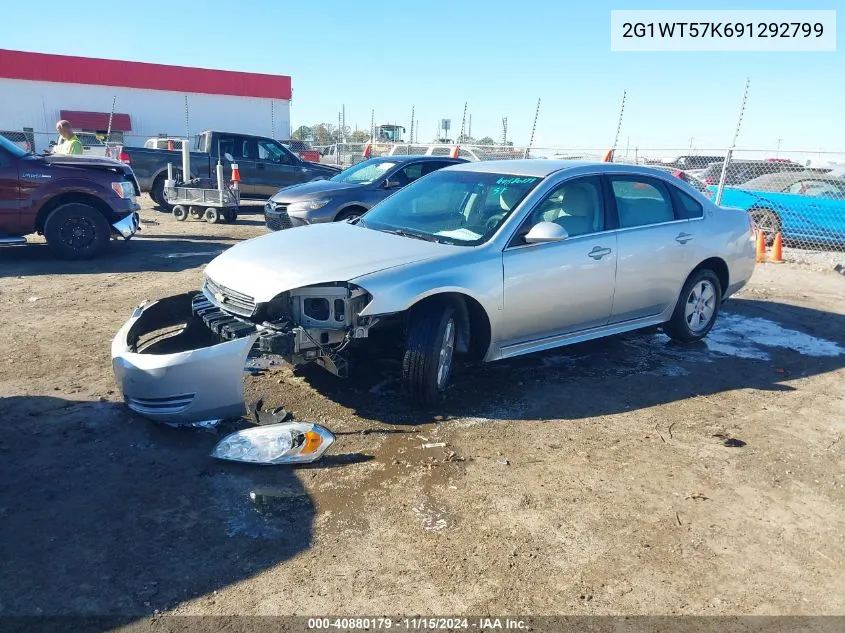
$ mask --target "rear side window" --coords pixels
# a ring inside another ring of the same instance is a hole
[[[668,190],[664,184],[656,180],[637,176],[610,177],[616,203],[620,228],[629,228],[670,222],[676,219],[671,200]]]
[[[678,219],[697,219],[703,217],[703,207],[700,203],[684,192],[676,188],[674,191],[678,204],[676,206],[676,212]]]

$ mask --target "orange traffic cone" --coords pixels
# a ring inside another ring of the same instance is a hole
[[[612,162],[613,160],[614,149],[611,149],[609,150],[608,150],[604,157],[603,156],[602,162]]]
[[[168,150],[170,151],[174,151],[174,144],[172,140],[168,140]]]
[[[367,159],[371,157],[371,143],[368,142],[365,146],[362,157],[365,159]]]
[[[766,261],[766,243],[765,236],[763,232],[757,229],[756,242],[756,260],[759,264]]]
[[[450,154],[450,157],[454,159],[454,158],[458,158],[459,154],[459,146],[455,145],[452,150]]]
[[[772,252],[771,256],[769,260],[772,263],[784,263],[782,252],[783,245],[782,240],[782,236],[780,232],[777,232],[775,236],[772,248]]]
[[[233,183],[239,183],[241,180],[239,172],[239,168],[237,164],[233,163],[231,167],[232,167],[232,177],[231,179]]]

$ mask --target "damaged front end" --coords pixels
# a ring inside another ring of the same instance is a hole
[[[366,338],[378,319],[359,315],[371,298],[367,292],[351,284],[339,282],[284,291],[267,303],[256,303],[251,297],[221,286],[207,277],[202,290],[170,297],[137,307],[112,342],[113,369],[125,401],[130,409],[146,417],[170,423],[188,424],[209,419],[239,417],[245,413],[243,372],[250,356],[275,357],[294,365],[312,362],[341,377],[348,375],[347,347],[356,339]]]

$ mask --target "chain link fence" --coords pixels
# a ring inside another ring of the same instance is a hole
[[[845,152],[791,151],[753,149],[719,150],[628,147],[614,151],[613,162],[646,165],[665,170],[686,181],[723,206],[742,208],[749,211],[770,245],[779,233],[785,246],[811,250],[845,251]],[[458,156],[470,161],[504,160],[528,158],[539,159],[602,161],[606,159],[608,148],[559,147],[530,147],[504,144],[379,143],[356,142],[352,143],[310,144],[309,160],[318,155],[320,163],[346,168],[370,157],[398,155]],[[117,156],[121,146],[143,146],[148,138],[115,131],[107,147],[104,139],[92,133],[80,132],[86,154]],[[24,148],[42,151],[57,139],[55,134],[28,130],[0,130],[0,134]],[[724,174],[724,184],[719,197],[719,186]]]

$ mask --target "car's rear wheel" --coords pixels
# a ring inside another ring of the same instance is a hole
[[[175,205],[172,211],[174,218],[178,221],[185,221],[188,216],[188,210],[184,206],[180,205]]]
[[[84,203],[68,203],[53,210],[47,218],[44,225],[44,235],[49,247],[62,257],[67,259],[78,260],[86,259],[96,256],[105,249],[109,241],[111,230],[109,225],[102,213],[92,206]]]
[[[781,222],[776,212],[768,208],[757,208],[750,211],[752,218],[756,226],[764,235],[767,245],[771,245],[774,241],[776,234],[781,231]]]
[[[151,198],[161,210],[168,212],[172,210],[172,205],[168,203],[164,195],[164,191],[166,176],[165,174],[160,174],[154,181],[150,190],[149,194]],[[174,172],[174,177],[178,180],[180,176],[179,172]]]
[[[452,373],[455,345],[457,338],[457,314],[455,308],[450,303],[430,302],[413,309],[409,317],[406,345],[402,363],[402,386],[406,398],[414,404],[429,405],[435,403],[447,386]]]
[[[664,330],[672,339],[683,342],[693,342],[703,339],[713,327],[719,312],[722,294],[721,285],[717,276],[711,269],[700,269],[691,275],[684,286],[670,321],[664,325]]]

